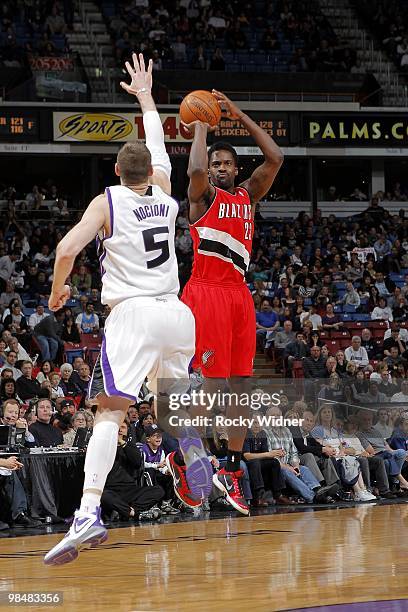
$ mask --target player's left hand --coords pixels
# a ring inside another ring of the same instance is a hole
[[[64,285],[62,289],[57,292],[53,290],[50,295],[49,300],[48,306],[51,311],[56,311],[62,308],[70,297],[70,289],[69,285]]]
[[[121,87],[130,94],[138,96],[137,92],[141,90],[145,90],[149,93],[151,92],[152,84],[152,75],[153,63],[151,59],[149,61],[147,70],[146,71],[144,57],[142,53],[139,53],[139,57],[136,53],[132,53],[133,66],[128,62],[125,63],[126,68],[131,78],[131,82],[129,86],[126,82],[120,82]]]
[[[224,112],[224,115],[233,120],[240,120],[244,114],[243,111],[224,94],[214,89],[212,91],[213,96],[217,99],[222,111]]]

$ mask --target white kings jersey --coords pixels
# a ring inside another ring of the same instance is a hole
[[[100,262],[102,281],[101,301],[112,308],[118,303],[130,298],[143,296],[156,297],[179,293],[178,268],[175,250],[175,223],[179,208],[177,202],[156,185],[149,186],[145,195],[138,195],[127,186],[118,185],[105,188],[109,204],[111,232],[109,236],[97,236],[98,253]]]

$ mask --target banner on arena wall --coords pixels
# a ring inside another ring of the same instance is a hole
[[[307,146],[314,146],[319,145],[326,146],[365,146],[369,147],[380,146],[395,147],[393,146],[403,147],[408,145],[408,120],[407,115],[391,114],[355,114],[351,115],[343,114],[329,114],[323,113],[319,115],[303,114],[303,143]]]
[[[145,138],[142,114],[137,113],[61,112],[53,112],[53,132],[55,141],[86,142],[125,142]],[[289,122],[287,113],[269,114],[265,120],[265,113],[250,113],[255,122],[282,145],[289,143]],[[189,131],[181,124],[179,113],[160,113],[166,143],[189,143],[193,139]],[[215,138],[224,138],[233,144],[254,143],[248,131],[239,122],[223,118],[214,134]]]
[[[141,139],[145,140],[145,135],[142,114],[116,112],[118,113],[78,112],[53,112],[53,132],[55,141],[86,142],[123,142]],[[191,141],[191,134],[182,126],[178,113],[161,113],[160,116],[163,126],[166,142],[183,143]]]

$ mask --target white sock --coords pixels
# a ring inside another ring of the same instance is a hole
[[[85,461],[84,472],[85,470],[84,489],[84,493],[81,502],[80,510],[84,512],[94,512],[99,505],[101,496],[104,488],[107,476],[113,466],[117,449],[118,432],[119,428],[118,424],[110,421],[103,421],[96,424],[93,430],[93,434],[88,445]],[[88,492],[89,488],[100,492]]]

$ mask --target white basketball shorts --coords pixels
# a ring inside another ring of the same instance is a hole
[[[149,386],[153,391],[156,379],[188,379],[188,369],[195,352],[195,322],[191,310],[174,295],[159,297],[138,297],[127,299],[115,306],[105,322],[105,332],[100,355],[97,360],[89,387],[88,396],[94,399],[101,391],[110,396],[118,395],[136,401],[141,387],[147,376]]]

